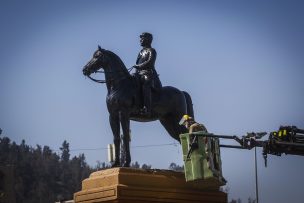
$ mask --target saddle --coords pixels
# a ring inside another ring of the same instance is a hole
[[[155,74],[152,75],[151,88],[152,94],[155,93],[159,93],[161,91],[162,85],[161,80],[160,82],[159,76],[156,72],[155,70]],[[138,74],[133,74],[132,77],[134,82],[135,82],[137,89],[141,89],[142,85],[140,75]]]
[[[135,100],[135,104],[137,109],[141,109],[143,105],[143,94],[142,87],[141,76],[138,74],[133,74],[132,77],[136,87]],[[151,97],[152,102],[151,106],[153,106],[153,103],[159,98],[162,87],[162,86],[161,82],[157,73],[152,75],[151,88]]]

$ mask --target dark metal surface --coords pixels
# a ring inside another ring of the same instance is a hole
[[[139,53],[136,61],[136,65],[132,66],[136,69],[135,76],[139,79],[141,86],[143,100],[142,113],[149,114],[151,113],[151,101],[152,103],[151,92],[152,88],[159,90],[162,86],[157,73],[155,69],[155,63],[157,55],[156,51],[155,49],[151,47],[151,45],[153,38],[152,34],[145,32],[140,35],[140,43],[143,48],[142,49]]]
[[[109,122],[114,136],[115,152],[116,155],[113,167],[117,166],[121,166],[120,159],[120,145],[121,141],[120,134],[120,125],[121,127],[123,136],[122,140],[124,144],[126,155],[126,161],[121,165],[127,167],[130,165],[131,159],[129,144],[130,130],[130,120],[133,120],[142,122],[159,120],[170,135],[180,143],[179,135],[188,132],[186,128],[178,124],[181,117],[186,114],[193,116],[193,107],[191,97],[187,92],[181,91],[174,87],[169,86],[161,87],[158,91],[152,88],[151,93],[151,110],[150,114],[142,114],[141,111],[143,104],[141,85],[136,76],[131,75],[119,57],[112,52],[99,47],[94,53],[92,58],[83,69],[83,75],[88,76],[102,68],[105,76],[105,80],[107,88],[107,94],[106,101],[109,114]]]

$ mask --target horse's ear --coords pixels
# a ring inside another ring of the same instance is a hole
[[[101,51],[102,51],[102,47],[101,49],[100,45],[98,45],[98,50]]]

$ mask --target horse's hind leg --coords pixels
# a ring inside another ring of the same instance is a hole
[[[119,167],[120,165],[120,132],[119,117],[118,113],[110,113],[110,114],[109,118],[110,124],[114,138],[115,152],[115,160],[113,164],[112,163],[112,167]]]
[[[130,120],[128,112],[120,112],[120,120],[122,128],[123,134],[123,143],[125,155],[125,163],[123,163],[123,167],[130,167],[131,160],[130,149],[129,142],[130,144]]]
[[[186,101],[187,109],[187,115],[191,116],[194,120],[194,113],[192,100],[190,94],[185,91],[183,91],[184,96]]]
[[[165,117],[160,119],[160,121],[161,123],[170,135],[172,137],[179,142],[180,142],[179,135],[187,132],[187,129],[183,126],[179,125],[179,118],[172,116],[167,116]]]

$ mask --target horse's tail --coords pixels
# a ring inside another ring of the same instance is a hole
[[[183,91],[185,99],[186,99],[187,111],[187,115],[191,116],[194,120],[194,113],[192,100],[190,94],[185,91]]]

